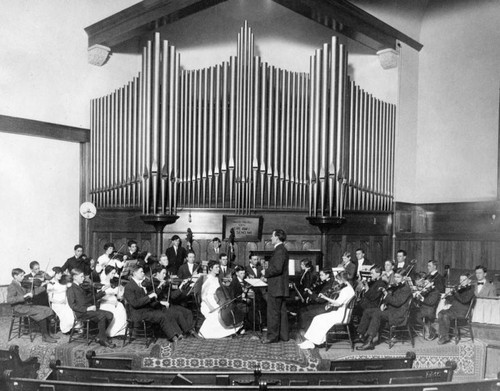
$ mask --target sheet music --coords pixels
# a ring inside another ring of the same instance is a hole
[[[246,278],[245,281],[246,282],[252,286],[255,287],[267,287],[267,283],[258,278]]]

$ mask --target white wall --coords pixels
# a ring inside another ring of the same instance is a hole
[[[0,198],[0,238],[2,238],[2,273],[0,273],[0,285],[9,283],[11,279],[11,269],[18,267],[28,271],[28,264],[33,260],[39,261],[43,270],[50,259],[50,267],[62,265],[66,259],[73,254],[72,247],[78,242],[79,200],[79,144],[4,133],[0,132],[0,181],[1,185]]]
[[[419,101],[418,124],[416,202],[439,202],[492,200],[496,199],[499,117],[500,57],[500,2],[493,0],[463,0],[454,2],[432,1],[424,19],[421,32],[421,40],[425,46],[420,56]]]

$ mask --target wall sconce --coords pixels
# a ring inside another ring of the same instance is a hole
[[[392,49],[388,48],[390,49],[385,49],[381,50],[376,53],[378,56],[380,64],[384,70],[392,69],[397,67],[398,65],[398,60],[399,54],[396,50]]]

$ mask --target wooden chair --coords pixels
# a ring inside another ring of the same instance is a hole
[[[351,334],[350,325],[353,311],[356,301],[356,296],[355,296],[347,303],[345,312],[344,317],[341,323],[334,324],[326,334],[326,338],[325,347],[327,352],[331,344],[329,341],[329,337],[335,341],[343,340],[344,342],[347,338],[349,341],[351,346],[351,350],[354,351],[354,341]]]
[[[474,337],[472,327],[472,318],[473,310],[475,306],[476,302],[476,296],[471,301],[467,312],[464,318],[455,318],[453,322],[453,333],[454,339],[456,344],[458,344],[462,337],[462,336],[467,337],[474,343]]]
[[[68,343],[76,341],[85,341],[88,345],[95,340],[98,332],[98,328],[96,324],[89,319],[85,320],[80,320],[74,315],[74,321],[72,329],[71,329]]]
[[[145,320],[137,321],[133,321],[130,316],[130,309],[129,304],[125,302],[125,306],[127,314],[127,322],[123,339],[122,348],[127,344],[127,338],[130,345],[134,339],[139,342],[144,342],[147,348],[152,342],[156,342],[157,338],[155,332],[154,326],[152,323]]]
[[[20,314],[14,311],[12,313],[8,339],[10,341],[15,338],[17,333],[17,338],[21,338],[21,336],[26,335],[30,335],[30,341],[33,342],[35,335],[35,322],[29,316],[24,314]]]
[[[397,325],[390,325],[387,323],[380,333],[380,337],[387,340],[389,345],[390,350],[396,342],[400,342],[404,343],[406,339],[405,338],[405,334],[411,342],[412,348],[414,348],[414,337],[411,329],[409,320],[410,318],[410,311],[412,299],[411,297],[409,300],[407,309],[404,316],[404,320],[401,324]]]

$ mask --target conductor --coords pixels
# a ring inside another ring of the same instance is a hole
[[[275,248],[267,269],[263,270],[264,276],[267,280],[268,288],[267,313],[268,327],[267,338],[261,341],[265,344],[273,343],[281,341],[288,341],[289,337],[286,298],[289,294],[288,262],[289,258],[288,252],[284,245],[286,238],[286,234],[282,229],[277,229],[272,232],[271,241]]]

